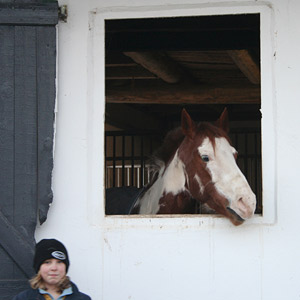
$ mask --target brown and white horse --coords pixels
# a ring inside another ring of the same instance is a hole
[[[151,182],[146,187],[136,200],[131,213],[147,215],[156,214],[182,214],[195,213],[195,203],[204,203],[216,212],[229,218],[234,225],[241,225],[243,221],[252,217],[256,207],[256,196],[252,191],[245,177],[236,164],[237,151],[232,147],[228,134],[229,127],[227,110],[225,109],[215,125],[205,122],[197,124],[193,121],[187,112],[183,108],[181,120],[181,126],[168,134],[162,146],[157,152],[153,160],[154,175]]]

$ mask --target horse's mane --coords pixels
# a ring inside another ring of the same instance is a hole
[[[167,133],[164,139],[162,144],[152,155],[148,161],[149,168],[150,170],[152,179],[156,174],[162,167],[166,165],[169,160],[173,156],[183,140],[185,136],[181,127],[177,127]],[[200,135],[208,137],[214,148],[215,144],[215,137],[225,137],[230,143],[230,139],[227,134],[224,130],[210,123],[206,122],[202,122],[197,124],[196,130],[196,134],[200,134]]]

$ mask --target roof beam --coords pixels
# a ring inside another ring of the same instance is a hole
[[[106,88],[106,103],[128,103],[151,104],[260,104],[260,87],[251,85],[225,86],[182,85],[165,85],[149,83],[143,85],[137,83],[133,86]]]
[[[238,67],[242,72],[249,80],[252,83],[257,85],[260,84],[260,68],[259,64],[253,57],[248,50],[229,50],[228,53]]]
[[[181,69],[179,65],[165,54],[158,52],[124,52],[125,55],[132,58],[136,63],[142,66],[146,69],[160,78],[164,81],[168,83],[178,83],[179,81],[188,79],[189,75]]]

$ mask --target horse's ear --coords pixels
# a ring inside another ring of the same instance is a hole
[[[225,107],[221,115],[217,121],[216,122],[216,126],[222,129],[227,133],[229,132],[229,125],[228,112],[226,107]]]
[[[196,131],[196,125],[195,123],[185,109],[182,110],[181,119],[181,125],[184,135],[185,135],[192,139],[194,138]]]

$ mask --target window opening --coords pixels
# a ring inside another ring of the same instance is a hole
[[[106,127],[105,138],[106,189],[117,187],[127,187],[140,188],[149,182],[150,174],[147,164],[147,160],[162,141],[166,132],[180,124],[180,112],[184,107],[195,121],[215,121],[225,106],[228,110],[231,128],[230,135],[234,146],[239,152],[237,163],[247,179],[257,198],[256,214],[262,214],[262,198],[260,89],[260,14],[244,14],[238,15],[134,19],[105,20],[106,80]],[[196,213],[201,213],[200,207]]]

